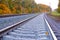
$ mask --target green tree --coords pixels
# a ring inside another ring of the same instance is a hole
[[[59,12],[60,14],[60,0],[59,0],[58,9],[57,7],[57,12]]]

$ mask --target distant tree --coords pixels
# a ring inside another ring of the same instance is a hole
[[[52,9],[50,7],[44,4],[38,4],[39,8],[40,8],[40,12],[48,12]]]
[[[59,0],[58,9],[57,7],[57,12],[59,12],[60,14],[60,0]]]

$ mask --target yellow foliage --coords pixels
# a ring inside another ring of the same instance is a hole
[[[28,13],[28,9],[23,10],[26,12],[24,13]]]
[[[14,7],[12,11],[12,13],[16,13],[16,8]]]
[[[4,4],[0,4],[0,10],[1,12],[0,13],[7,14],[9,13],[10,15],[11,12],[9,8]]]
[[[0,8],[0,14],[2,14],[2,10]]]

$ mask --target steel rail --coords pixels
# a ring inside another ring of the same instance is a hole
[[[12,28],[14,28],[18,25],[22,24],[23,23],[36,17],[37,16],[39,15],[35,15],[35,16],[27,18],[27,19],[21,21],[14,24],[2,29],[1,31],[0,29],[0,38],[4,35],[8,33],[10,31],[14,29]]]
[[[46,18],[47,17],[44,17],[44,19],[50,31],[53,38],[53,40],[58,40],[53,31],[49,23]],[[47,15],[43,15],[45,16]]]

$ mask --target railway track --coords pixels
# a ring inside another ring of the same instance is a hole
[[[27,19],[16,24],[10,26],[5,29],[1,30],[0,31],[1,36],[0,34],[0,40],[55,40],[57,39],[53,36],[55,35],[52,35],[52,33],[48,26],[47,25],[44,18],[44,14],[40,14],[42,15],[35,16]]]
[[[38,14],[35,15],[30,17],[29,17],[19,22],[13,24],[7,27],[0,30],[0,40],[1,40],[4,35],[9,34],[7,33],[17,28],[16,26],[20,25],[21,26],[25,23],[37,16]]]
[[[59,23],[57,26],[57,24],[54,20],[49,17],[49,19],[46,15],[45,17],[47,20],[52,30],[55,35],[57,40],[60,40],[60,34]]]

